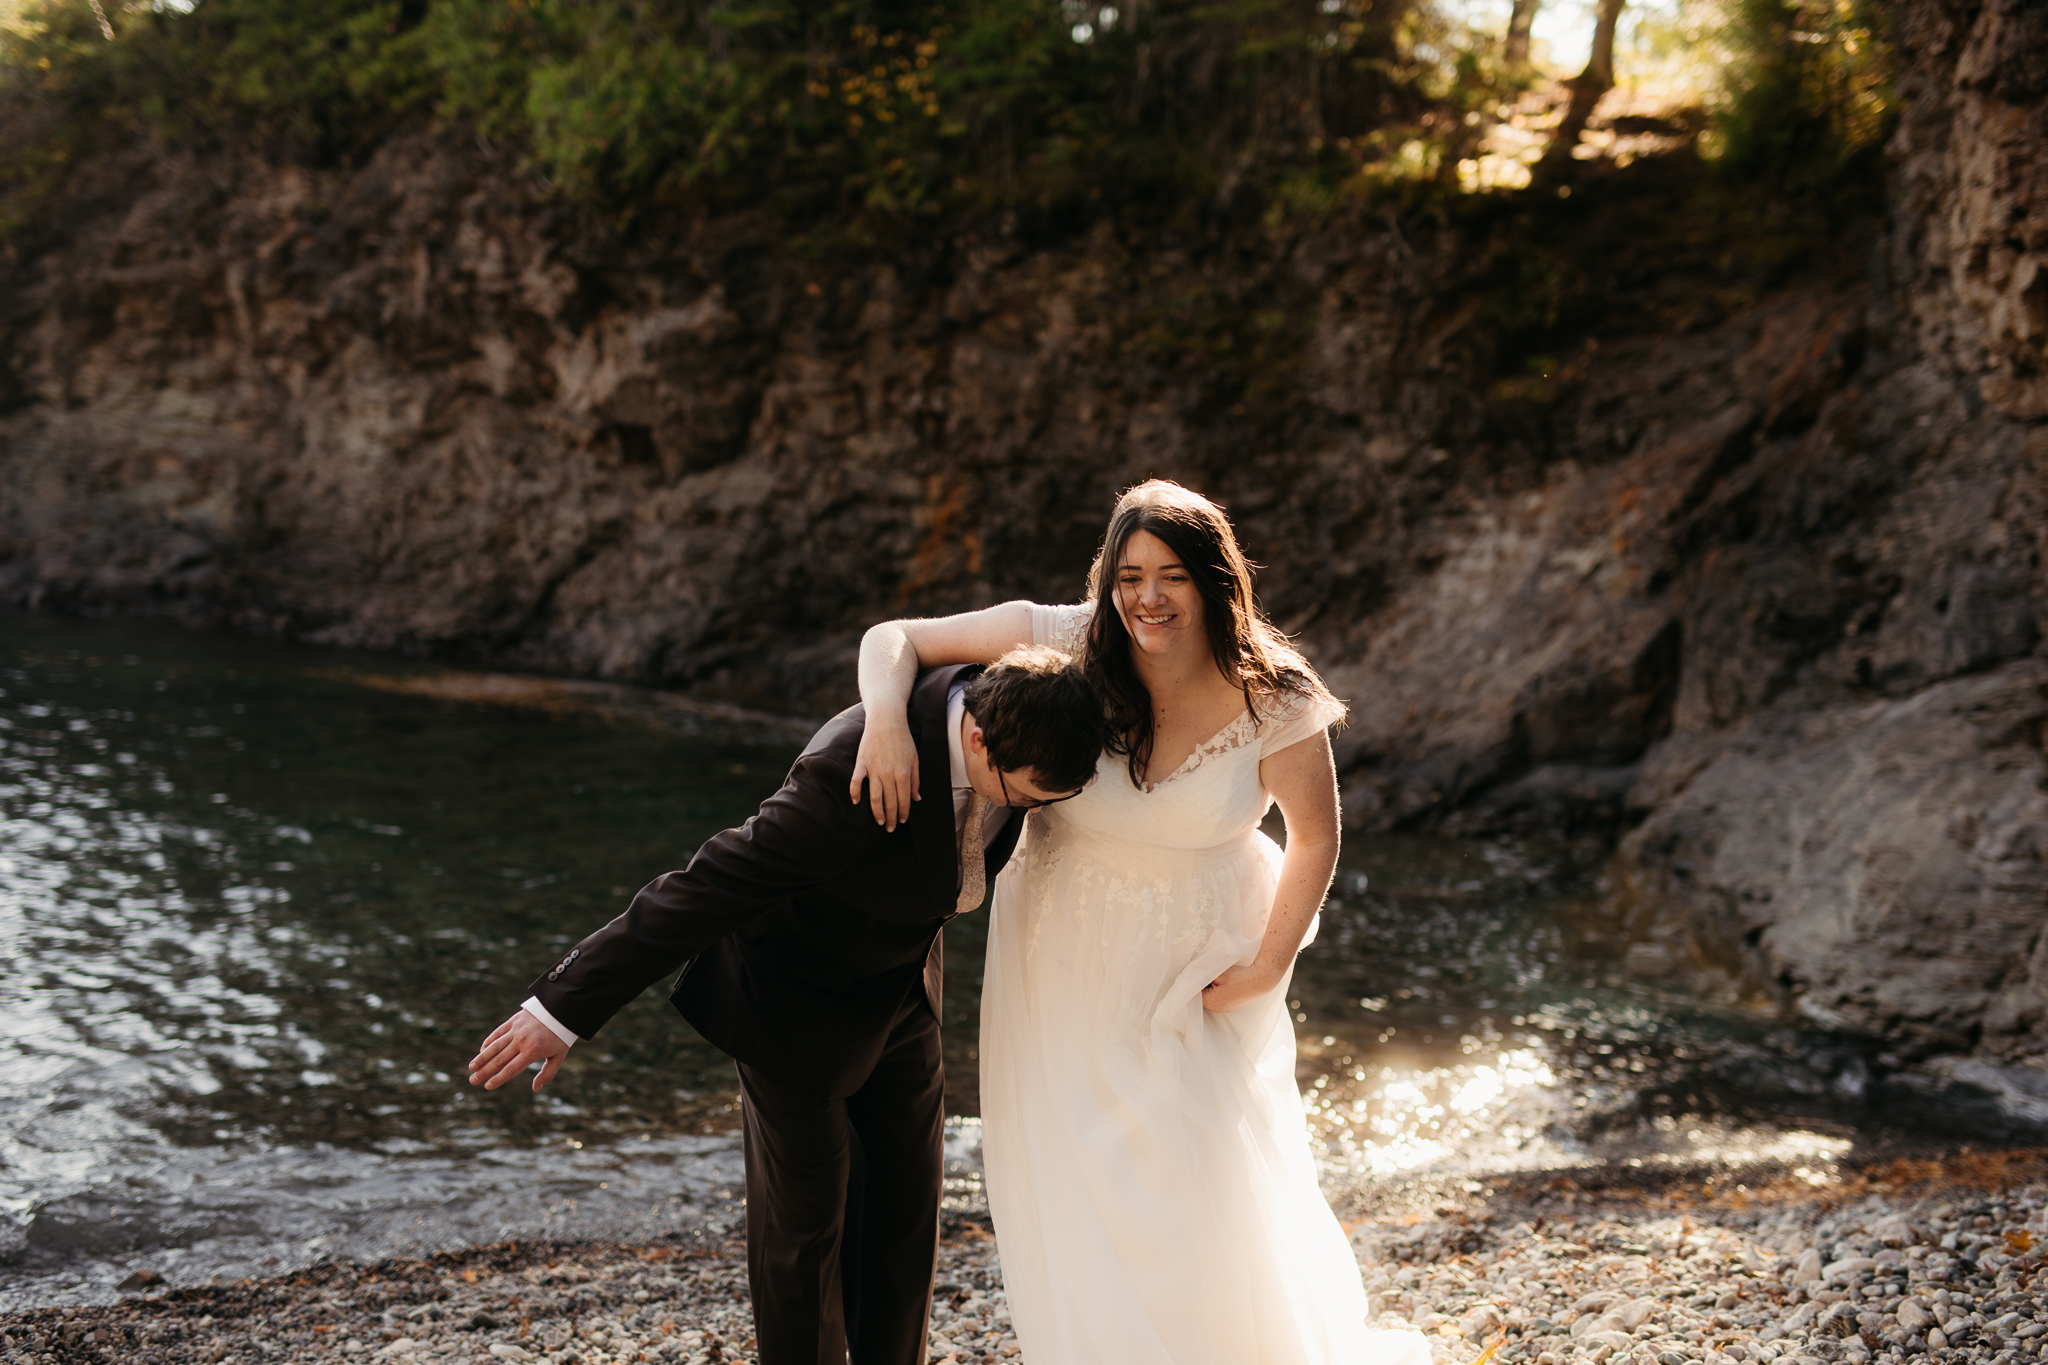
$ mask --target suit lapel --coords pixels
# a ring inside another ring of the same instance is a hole
[[[954,683],[981,670],[976,664],[936,668],[921,675],[913,689],[909,715],[918,747],[922,799],[914,803],[908,821],[927,898],[937,907],[934,917],[953,913],[960,878],[958,841],[955,829],[951,795],[951,766],[946,721],[948,695]]]

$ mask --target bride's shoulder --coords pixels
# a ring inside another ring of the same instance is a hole
[[[1284,687],[1256,698],[1255,713],[1261,725],[1284,723],[1300,717],[1313,705],[1314,699],[1305,692]]]
[[[1050,605],[1030,603],[1032,642],[1037,645],[1049,646],[1071,655],[1078,655],[1081,651],[1094,610],[1093,602]]]
[[[1283,669],[1278,687],[1255,698],[1255,710],[1263,753],[1275,752],[1343,720],[1348,709],[1333,696],[1306,663]]]
[[[1320,688],[1300,689],[1284,685],[1281,689],[1258,697],[1255,711],[1261,727],[1288,725],[1321,717],[1324,725],[1332,723],[1343,714],[1342,706],[1330,699]]]

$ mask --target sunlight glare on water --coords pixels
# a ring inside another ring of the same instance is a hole
[[[1353,1172],[1385,1176],[1457,1158],[1497,1166],[1537,1135],[1516,1112],[1533,1098],[1522,1092],[1554,1086],[1556,1078],[1530,1048],[1498,1054],[1491,1063],[1442,1066],[1419,1071],[1380,1067],[1375,1078],[1362,1071],[1353,1074],[1360,1087],[1317,1092],[1311,1111],[1331,1128],[1337,1151]]]

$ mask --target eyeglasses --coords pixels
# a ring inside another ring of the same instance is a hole
[[[1002,769],[994,768],[1005,799],[1005,806],[1028,810],[1041,808],[1072,799],[1081,794],[1081,789],[1056,797],[1048,799],[1027,798],[1019,799],[1013,798],[1007,788],[1007,783]]]

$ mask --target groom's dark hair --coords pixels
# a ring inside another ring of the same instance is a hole
[[[969,681],[963,695],[964,708],[982,730],[991,764],[1009,773],[1029,769],[1040,787],[1051,793],[1078,791],[1093,776],[1104,744],[1103,707],[1094,689],[1074,659],[1054,649],[1033,646],[1010,651]]]

